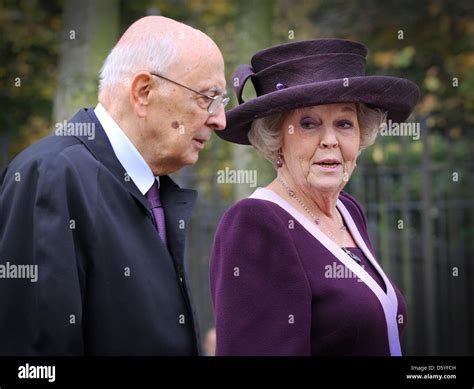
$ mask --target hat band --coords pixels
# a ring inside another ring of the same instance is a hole
[[[343,80],[347,78],[361,76],[365,76],[365,58],[357,54],[347,53],[338,53],[334,54],[322,54],[302,57],[273,65],[253,75],[252,79],[258,97],[275,91],[296,86],[339,79]]]

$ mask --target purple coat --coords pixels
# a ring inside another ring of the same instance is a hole
[[[338,207],[350,232],[361,250],[357,252],[362,260],[362,267],[340,249],[286,201],[268,189],[258,189],[253,196],[237,203],[225,213],[218,227],[213,246],[210,268],[210,282],[215,315],[217,339],[216,355],[282,355],[287,356],[308,355],[352,355],[379,356],[400,355],[399,337],[406,323],[406,304],[399,290],[390,282],[377,263],[368,235],[366,221],[361,207],[355,199],[343,191],[339,198]]]

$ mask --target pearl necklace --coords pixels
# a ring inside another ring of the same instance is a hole
[[[279,181],[286,190],[289,196],[297,201],[306,212],[310,215],[314,222],[320,229],[324,226],[321,223],[320,218],[315,216],[312,212],[296,194],[281,177],[276,177]],[[339,229],[341,232],[342,237],[340,246],[344,252],[357,262],[359,264],[361,264],[361,259],[355,254],[348,250],[345,246],[345,232],[346,228],[343,223],[342,218],[339,212],[336,207],[336,213],[338,217],[340,226]],[[338,241],[331,232],[326,228],[324,228],[325,232],[331,237],[333,241],[337,242]]]

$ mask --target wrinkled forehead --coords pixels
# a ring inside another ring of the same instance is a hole
[[[186,51],[181,52],[177,61],[176,67],[172,69],[174,77],[178,77],[184,82],[200,90],[204,90],[220,94],[224,92],[226,85],[224,70],[224,63],[222,55],[217,47],[214,44],[204,43],[199,47],[193,47]]]
[[[217,66],[223,67],[224,61],[221,53],[217,46],[211,41],[205,40],[201,40],[193,44],[188,44],[181,50],[179,56],[185,69],[190,70],[194,68],[205,68],[208,66],[216,67]]]

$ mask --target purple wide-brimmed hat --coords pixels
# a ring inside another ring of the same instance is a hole
[[[234,73],[233,84],[239,105],[226,113],[227,125],[225,130],[216,132],[218,136],[230,142],[249,145],[248,134],[253,120],[270,115],[304,107],[324,104],[358,102],[387,111],[387,118],[395,122],[402,122],[408,118],[419,98],[419,88],[412,82],[402,78],[383,76],[365,76],[365,58],[368,50],[363,44],[339,39],[320,39],[279,45],[262,50],[255,54],[251,60],[252,66],[240,65]],[[246,102],[241,98],[245,83],[250,78],[256,90],[257,97]]]

